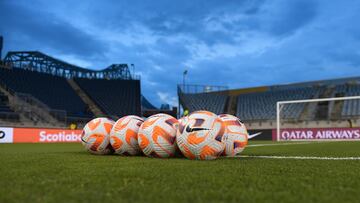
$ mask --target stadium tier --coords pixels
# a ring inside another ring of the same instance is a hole
[[[72,117],[92,117],[92,113],[88,111],[87,105],[83,102],[67,82],[66,78],[55,76],[49,74],[41,73],[33,71],[29,71],[16,68],[10,69],[0,68],[0,82],[10,91],[14,93],[23,93],[28,94],[40,101],[49,107],[50,109],[63,110],[67,112],[67,116]]]
[[[127,115],[141,115],[140,92],[140,80],[118,80],[96,79],[92,79],[76,78],[75,81],[86,93],[101,109],[105,114],[110,115],[121,117]]]
[[[343,106],[341,114],[345,117],[349,117],[353,116],[360,115],[360,101],[358,100],[348,100],[344,102],[344,106]],[[344,93],[345,96],[355,96],[360,95],[360,85],[353,84],[351,85],[346,85],[348,86],[343,85],[338,87],[337,89],[337,93],[338,92]]]
[[[275,90],[266,92],[256,93],[243,94],[238,96],[237,111],[237,116],[245,120],[258,120],[275,119],[276,113],[276,102],[281,101],[293,100],[310,99],[318,96],[322,89],[318,88],[311,88],[301,88],[285,90]],[[303,110],[306,104],[291,104],[286,106],[285,105],[284,114],[284,118],[298,118]]]
[[[27,126],[33,126],[32,125],[52,127],[59,126],[63,127],[75,123],[82,125],[91,119],[96,116],[107,116],[115,119],[129,114],[142,116],[142,105],[148,109],[156,109],[145,97],[141,98],[139,77],[131,73],[127,64],[113,64],[101,70],[93,70],[80,67],[52,57],[37,51],[21,51],[19,52],[8,52],[0,67],[0,90],[10,96],[11,100],[10,108],[6,101],[6,96],[1,96],[0,109],[0,118],[1,122],[7,122],[12,119],[16,119],[20,117],[20,121],[11,123],[8,125]]]
[[[360,95],[360,86],[358,83],[359,79],[350,78],[349,80],[343,79],[325,81],[291,85],[273,86],[262,88],[251,88],[253,92],[243,89],[222,91],[203,93],[189,93],[183,92],[178,88],[179,99],[182,106],[191,112],[198,110],[208,110],[217,113],[226,113],[235,114],[243,120],[251,121],[262,120],[274,120],[276,117],[276,103],[279,101],[298,100],[324,98],[350,96],[355,96]],[[282,107],[282,118],[290,120],[304,120],[309,119],[322,120],[330,119],[349,118],[360,115],[360,100],[344,100],[346,101],[318,103],[314,105],[307,103],[288,104]],[[234,109],[232,113],[230,109]]]

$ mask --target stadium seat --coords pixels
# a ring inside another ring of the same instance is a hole
[[[240,118],[244,120],[264,120],[275,119],[276,115],[276,102],[280,101],[293,100],[310,99],[319,94],[322,89],[313,87],[306,87],[302,88],[297,88],[282,90],[274,90],[265,92],[257,93],[252,93],[242,94],[238,96],[237,115]],[[284,106],[283,113],[283,117],[289,119],[293,119],[298,118],[306,105],[301,103],[302,104],[291,104]]]
[[[0,82],[8,89],[12,92],[29,94],[31,95],[45,104],[51,109],[62,110],[66,111],[68,117],[92,117],[92,113],[89,112],[86,105],[75,92],[68,83],[65,78],[37,72],[24,70],[18,68],[8,69],[0,68]]]
[[[118,80],[96,79],[91,79],[77,78],[73,80],[86,92],[86,93],[102,110],[105,113],[112,116],[121,117],[127,115],[141,115],[141,103],[140,84],[140,80]]]
[[[221,114],[225,112],[224,110],[227,98],[227,95],[223,94],[213,93],[198,93],[196,94],[182,94],[180,95],[181,99],[191,113],[192,112],[198,110],[207,110],[213,112],[217,114]]]
[[[343,106],[341,114],[344,117],[348,117],[359,116],[360,114],[360,100],[356,99],[357,100],[345,100]],[[337,85],[335,89],[336,91],[336,93],[342,93],[346,96],[356,96],[360,95],[360,85],[358,84],[344,84],[342,85]]]

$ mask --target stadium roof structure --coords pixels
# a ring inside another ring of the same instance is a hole
[[[111,79],[134,80],[139,80],[140,77],[131,73],[127,64],[113,64],[102,70],[91,70],[74,65],[55,58],[47,55],[38,51],[12,51],[8,52],[4,59],[4,62],[6,66],[44,73],[67,78],[77,78],[100,79],[106,79],[113,80]],[[141,99],[142,105],[144,109],[158,109],[150,103],[142,94]]]
[[[262,92],[276,90],[286,90],[306,87],[329,86],[333,86],[341,84],[360,84],[360,76],[356,76],[354,77],[348,77],[331,79],[317,80],[311,81],[299,82],[284,84],[280,84],[265,86],[246,87],[242,88],[230,89],[226,86],[214,86],[206,85],[178,84],[178,93],[192,94],[205,93],[221,93],[230,95],[235,96],[240,94],[251,93]]]
[[[12,51],[8,52],[4,59],[5,64],[13,67],[18,68],[40,72],[62,77],[69,78],[85,78],[94,79],[92,78],[101,79],[126,79],[124,80],[138,79],[139,77],[131,74],[129,68],[127,64],[113,64],[104,69],[100,70],[91,70],[74,65],[52,57],[42,53],[38,51]]]

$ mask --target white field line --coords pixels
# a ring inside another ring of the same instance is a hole
[[[274,146],[287,145],[291,145],[306,144],[319,143],[321,142],[317,142],[311,141],[313,142],[304,142],[290,143],[286,143],[270,144],[256,144],[245,146],[248,147],[255,147],[270,146]]]
[[[253,155],[240,155],[235,157],[246,158],[255,158],[272,159],[290,159],[307,160],[360,160],[360,157],[320,157],[302,156],[266,156],[258,155],[260,156]]]

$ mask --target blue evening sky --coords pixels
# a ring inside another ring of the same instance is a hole
[[[122,63],[135,64],[137,74],[141,75],[142,93],[158,107],[161,103],[177,104],[176,85],[182,82],[182,72],[188,70],[187,82],[195,84],[224,85],[235,88],[298,82],[360,75],[360,1],[340,0],[276,0],[272,1],[258,0],[215,0],[149,0],[145,1],[127,0],[102,1],[98,0],[76,1],[22,0],[0,0],[0,35],[4,36],[4,56],[7,51],[37,50],[77,65],[92,69],[101,69],[113,63]]]

